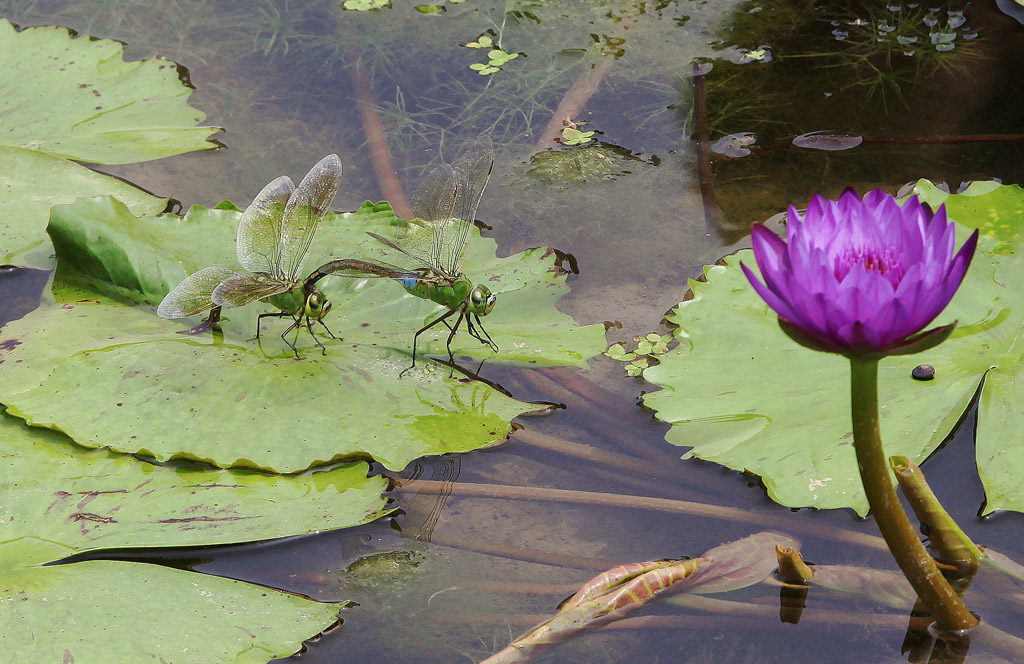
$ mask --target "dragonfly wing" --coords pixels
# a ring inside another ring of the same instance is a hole
[[[471,228],[474,224],[477,210],[492,171],[494,156],[493,144],[489,136],[483,136],[476,140],[453,165],[453,169],[456,174],[456,198],[452,218],[448,226],[440,264],[451,276],[460,274],[466,248]]]
[[[226,307],[238,307],[243,306],[251,302],[284,292],[292,288],[294,284],[264,275],[253,276],[247,275],[237,275],[228,278],[219,283],[213,291],[211,299],[215,305]]]
[[[491,139],[485,136],[476,140],[453,165],[441,165],[431,171],[413,197],[412,206],[414,213],[421,219],[432,222],[433,234],[425,251],[433,265],[452,278],[460,273],[465,249],[478,206],[492,169],[494,151]]]
[[[426,222],[429,232],[411,227],[411,233],[402,244],[407,251],[435,270],[441,271],[446,268],[442,261],[445,251],[445,244],[448,240],[451,220],[457,198],[459,176],[449,164],[441,164],[430,171],[420,184],[411,201],[411,208],[416,217]]]
[[[295,189],[293,181],[287,176],[281,176],[272,181],[263,188],[244,212],[238,226],[236,246],[238,260],[241,266],[250,272],[279,275],[282,266],[281,253],[282,225],[286,207]]]
[[[157,315],[162,318],[169,319],[178,319],[198,314],[210,309],[215,305],[212,299],[213,292],[220,283],[227,279],[244,276],[232,270],[221,267],[207,267],[191,275],[183,280],[168,293],[160,303],[157,309]]]
[[[340,187],[342,175],[342,163],[337,154],[330,154],[314,165],[302,180],[289,199],[285,209],[280,238],[281,268],[283,272],[273,273],[293,281],[301,271],[306,260],[311,243],[321,220],[333,201]]]

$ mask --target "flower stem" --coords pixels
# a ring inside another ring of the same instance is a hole
[[[854,444],[863,486],[873,515],[881,532],[900,568],[940,627],[945,630],[956,631],[971,628],[978,623],[937,567],[935,561],[928,553],[902,507],[895,491],[883,448],[880,433],[877,388],[878,357],[850,356],[851,368],[851,397]]]

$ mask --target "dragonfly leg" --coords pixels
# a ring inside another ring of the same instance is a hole
[[[301,331],[300,327],[301,323],[301,315],[293,318],[292,324],[280,335],[282,339],[293,351],[297,360],[300,357],[295,344],[298,340],[298,337]],[[293,330],[296,330],[296,336],[295,343],[289,342],[286,337],[287,334]]]
[[[458,310],[452,309],[437,318],[418,330],[415,334],[414,338],[412,364],[400,373],[399,376],[400,377],[415,367],[417,348],[417,341],[420,334],[440,322],[444,322],[449,317],[454,314]],[[451,359],[450,347],[449,349],[449,355]],[[450,344],[451,335],[448,339]]]
[[[493,341],[484,327],[478,315],[474,314],[473,317],[477,321],[475,326],[469,316],[467,316],[467,325],[470,335],[489,347],[494,352],[498,352],[499,348]],[[480,332],[482,332],[484,336],[480,337]]]
[[[324,355],[326,355],[326,347],[314,335],[312,326],[314,320],[307,316],[306,319],[306,326],[311,336],[314,340],[321,348]],[[332,338],[337,338],[332,334],[331,334]],[[330,332],[329,328],[328,330],[329,334]],[[297,341],[298,335],[296,339]]]
[[[446,347],[448,354],[450,364],[454,365],[454,359],[451,347],[451,342],[457,330],[463,319],[466,319],[467,324],[471,325],[467,313],[463,310],[453,327],[452,325],[446,343]]]
[[[262,319],[265,317],[289,317],[293,318],[293,323],[282,333],[281,337],[285,342],[293,351],[298,359],[299,355],[295,345],[287,340],[286,335],[297,328],[301,323],[301,317],[297,318],[291,314],[282,311],[278,312],[262,313],[258,315],[257,330],[255,340],[259,341],[259,335]],[[299,336],[297,334],[296,341]]]
[[[317,322],[319,322],[333,339],[340,339],[340,338],[336,336],[322,320],[318,320]],[[312,335],[312,330],[310,330],[310,331]]]

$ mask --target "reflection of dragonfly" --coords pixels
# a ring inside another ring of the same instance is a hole
[[[471,335],[497,352],[497,347],[481,324],[480,317],[491,312],[497,299],[486,286],[473,284],[461,271],[466,248],[478,205],[489,178],[493,163],[493,147],[489,138],[484,137],[477,140],[454,165],[442,164],[431,171],[413,197],[412,208],[418,218],[403,224],[390,239],[374,233],[368,233],[385,246],[382,252],[391,262],[348,259],[330,261],[312,273],[309,279],[314,282],[330,274],[352,277],[384,277],[396,279],[412,294],[444,306],[450,309],[420,328],[414,336],[412,365],[402,373],[415,366],[417,338],[420,334],[442,321],[450,330],[446,345],[450,363],[455,364],[450,342],[464,319]],[[450,325],[446,319],[458,313],[456,324]]]
[[[219,322],[222,307],[239,307],[259,299],[277,307],[282,311],[258,315],[257,337],[262,317],[293,317],[293,323],[281,336],[298,357],[298,350],[285,336],[304,322],[314,340],[326,352],[322,343],[313,335],[312,324],[318,321],[334,337],[322,320],[332,306],[315,284],[316,280],[311,277],[303,281],[299,277],[318,226],[340,187],[342,167],[339,157],[332,153],[313,166],[297,187],[288,176],[279,177],[264,187],[244,212],[239,222],[236,249],[239,264],[253,274],[244,274],[222,267],[207,267],[187,277],[165,296],[157,310],[159,317],[173,319],[211,311],[205,323],[193,329],[211,327]]]

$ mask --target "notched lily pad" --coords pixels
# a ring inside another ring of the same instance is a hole
[[[72,35],[65,27],[39,27],[17,30],[8,20],[0,20],[0,105],[0,144],[29,148],[76,160],[108,164],[139,162],[214,147],[206,138],[220,129],[208,126],[196,126],[206,115],[186,104],[192,89],[182,82],[177,64],[160,58],[126,63],[122,58],[124,48],[119,42]]]
[[[707,283],[690,282],[694,296],[669,314],[680,346],[662,356],[660,365],[645,370],[644,377],[664,389],[644,396],[644,404],[656,411],[657,417],[672,424],[667,441],[692,448],[686,454],[761,476],[771,498],[789,507],[849,507],[864,515],[868,505],[863,495],[850,433],[848,362],[838,356],[810,351],[794,344],[779,330],[775,314],[760,300],[740,271],[739,262],[755,267],[752,252],[743,251],[726,259],[726,265],[705,268]],[[980,228],[984,236],[962,286],[949,306],[931,326],[960,321],[951,338],[934,349],[915,355],[885,358],[880,365],[881,427],[887,454],[903,454],[921,463],[948,437],[985,377],[979,409],[977,436],[978,467],[987,495],[986,513],[998,509],[1024,510],[1024,448],[1019,443],[1022,370],[1020,342],[1024,310],[1019,301],[1024,290],[1024,267],[1021,263],[1024,216],[1024,195],[1019,187],[985,188],[983,195],[948,195],[922,183],[917,187],[928,203],[946,203],[950,217],[959,223],[958,244],[963,242],[971,228]],[[937,379],[925,382],[912,379],[913,368],[923,362],[935,367]]]
[[[447,331],[421,334],[417,368],[400,379],[398,374],[411,363],[412,333],[440,311],[435,304],[412,296],[393,280],[332,278],[319,282],[335,306],[324,320],[341,340],[321,337],[328,351],[323,355],[304,330],[298,338],[300,361],[278,336],[287,324],[275,318],[264,323],[260,341],[253,341],[257,314],[271,308],[260,303],[226,311],[221,332],[179,335],[197,320],[167,321],[156,316],[151,306],[184,275],[209,265],[236,267],[233,239],[237,210],[193,208],[184,219],[172,215],[136,219],[114,200],[86,200],[54,209],[50,231],[56,242],[60,265],[53,293],[56,304],[43,307],[0,331],[0,401],[31,424],[59,429],[83,445],[143,454],[159,460],[178,458],[286,472],[349,458],[373,458],[397,470],[420,456],[470,450],[502,441],[511,429],[510,419],[539,406],[515,400],[484,382],[453,379],[449,368],[428,358],[430,353],[443,355]],[[602,325],[579,327],[553,305],[568,290],[548,250],[534,250],[496,259],[494,241],[476,238],[464,268],[498,295],[498,305],[484,323],[501,350],[496,354],[462,331],[452,343],[458,360],[467,365],[509,363],[531,366],[580,365],[605,347]],[[317,239],[322,258],[372,256],[376,243],[365,231],[383,232],[397,221],[388,205],[367,205],[354,213],[327,216]]]

